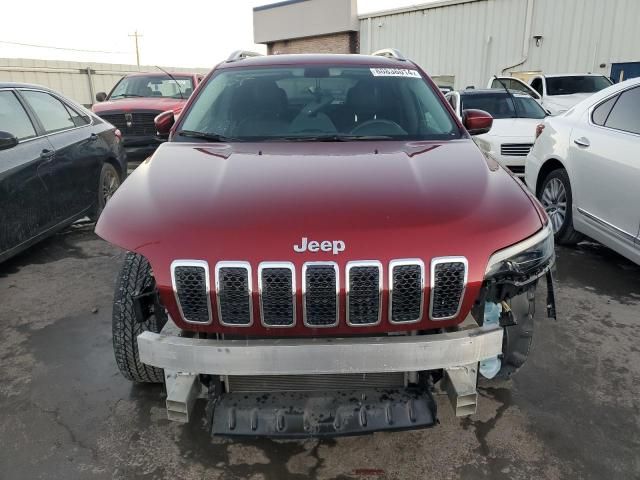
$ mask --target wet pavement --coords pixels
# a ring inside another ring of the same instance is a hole
[[[473,479],[627,479],[640,478],[640,268],[597,244],[584,243],[574,249],[558,248],[558,322],[543,318],[544,304],[539,301],[534,346],[528,362],[513,380],[483,387],[477,415],[464,419],[454,418],[446,397],[438,397],[440,425],[428,430],[322,440],[291,441],[210,439],[205,424],[203,400],[198,403],[194,420],[188,426],[167,422],[161,386],[133,385],[118,374],[111,348],[111,305],[114,283],[123,254],[95,236],[90,224],[70,228],[0,266],[0,461],[0,479],[147,479],[397,479],[450,478]]]

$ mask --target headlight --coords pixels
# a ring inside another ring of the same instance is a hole
[[[549,222],[541,231],[519,243],[495,253],[491,256],[485,273],[485,278],[503,278],[517,284],[522,284],[539,277],[554,263],[555,257],[553,231]]]

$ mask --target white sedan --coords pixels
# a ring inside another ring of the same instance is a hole
[[[545,110],[530,96],[521,92],[511,91],[504,89],[486,89],[480,90],[470,89],[461,91],[450,92],[445,97],[449,102],[459,118],[462,118],[462,111],[468,109],[478,109],[486,111],[494,118],[492,128],[488,133],[475,136],[474,140],[481,149],[519,177],[524,177],[525,160],[535,140],[536,127],[546,115]]]
[[[526,184],[536,195],[551,218],[557,242],[566,244],[577,243],[583,234],[595,239],[640,265],[640,77],[610,86],[581,102],[563,115],[547,118],[538,129],[539,135],[527,159],[525,176]]]

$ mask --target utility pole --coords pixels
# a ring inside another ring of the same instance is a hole
[[[129,37],[134,37],[135,39],[136,59],[138,68],[140,65],[139,46],[138,42],[138,38],[142,37],[144,35],[138,34],[137,29],[134,34],[130,34]]]

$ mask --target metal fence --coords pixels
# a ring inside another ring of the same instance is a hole
[[[0,61],[0,82],[20,82],[43,85],[56,91],[86,106],[90,106],[95,100],[95,93],[102,91],[109,92],[118,80],[123,76],[130,73],[147,72],[160,72],[156,66],[141,66],[121,64],[93,63],[47,60],[3,58]],[[207,73],[209,69],[161,67],[170,72],[188,72]]]

